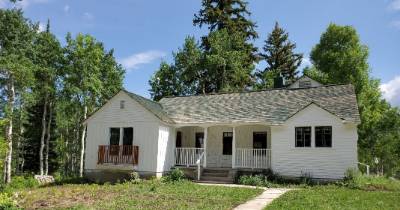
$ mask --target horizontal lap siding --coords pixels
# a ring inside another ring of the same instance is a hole
[[[87,138],[86,143],[85,169],[93,169],[104,168],[104,166],[100,167],[97,166],[97,155],[98,145],[109,145],[109,127],[133,127],[134,132],[133,144],[139,146],[139,159],[138,170],[155,172],[157,168],[157,153],[159,125],[159,120],[151,113],[123,92],[120,92],[94,115],[88,122]],[[125,100],[125,109],[120,109],[120,101]]]
[[[315,105],[311,105],[287,121],[286,125],[271,127],[272,141],[272,166],[274,171],[285,176],[293,176],[297,177],[308,174],[315,178],[327,178],[336,179],[343,178],[345,171],[349,168],[357,167],[357,129],[355,124],[343,124],[341,120]],[[315,148],[315,126],[332,126],[332,148]],[[312,126],[312,143],[311,148],[295,148],[295,126]]]

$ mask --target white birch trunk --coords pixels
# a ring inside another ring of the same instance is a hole
[[[46,95],[44,103],[43,113],[42,118],[42,130],[40,144],[39,156],[40,160],[40,175],[44,175],[44,157],[43,153],[45,145],[44,145],[46,129],[46,124],[47,106],[47,95]]]
[[[80,164],[80,177],[83,177],[84,164],[84,160],[85,144],[86,129],[86,125],[84,124],[83,123],[83,127],[81,139],[81,147]],[[86,120],[87,114],[88,109],[86,105],[84,107],[84,116],[83,121]]]
[[[5,183],[10,183],[11,181],[11,170],[13,142],[12,140],[13,130],[13,117],[15,98],[15,92],[14,81],[12,75],[10,75],[8,85],[7,83],[8,88],[7,86],[8,105],[9,113],[7,113],[8,117],[8,124],[6,130],[6,140],[8,147],[5,160],[4,169],[4,176],[3,178]]]
[[[48,166],[49,148],[49,143],[51,135],[50,133],[51,127],[52,108],[52,104],[50,101],[49,106],[49,116],[47,124],[46,135],[46,139],[45,146],[46,144],[45,157],[45,169],[44,174],[47,175],[48,175]]]

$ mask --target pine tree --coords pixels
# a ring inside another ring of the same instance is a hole
[[[267,39],[263,48],[264,52],[260,54],[261,58],[267,62],[267,67],[263,70],[256,73],[257,78],[260,82],[260,88],[267,88],[273,86],[273,79],[277,76],[282,75],[285,79],[289,83],[294,81],[298,73],[297,68],[300,66],[303,55],[293,52],[296,47],[297,46],[288,39],[288,34],[285,30],[281,28],[277,22],[272,32],[269,34]]]

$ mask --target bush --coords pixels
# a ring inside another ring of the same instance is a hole
[[[186,179],[185,175],[183,171],[177,168],[176,168],[172,170],[168,175],[163,178],[163,181],[168,182],[177,182],[182,181]]]
[[[130,180],[128,180],[132,183],[137,183],[141,182],[141,180],[138,172],[134,171],[132,172],[131,172],[129,176]]]
[[[8,193],[0,193],[0,209],[14,210],[18,209],[15,202],[12,198]]]
[[[16,177],[12,177],[12,179],[10,183],[2,186],[3,187],[2,191],[10,193],[13,192],[13,191],[27,188],[31,188],[38,187],[39,185],[38,181],[31,176],[14,176]]]
[[[362,175],[360,171],[356,169],[350,168],[346,171],[343,181],[344,185],[350,188],[359,188],[361,187],[361,183]]]
[[[239,184],[255,186],[258,186],[271,187],[272,184],[268,181],[267,176],[261,175],[244,175],[239,177]]]

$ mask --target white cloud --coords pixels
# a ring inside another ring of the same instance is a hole
[[[65,13],[68,13],[70,10],[70,6],[69,5],[65,5],[63,9]]]
[[[161,51],[156,50],[152,50],[135,54],[134,54],[125,58],[119,59],[119,61],[123,66],[125,68],[129,71],[129,70],[136,69],[142,64],[145,64],[150,63],[157,59],[159,59],[165,56],[167,54],[166,53]]]
[[[29,6],[33,4],[40,4],[47,3],[50,1],[48,0],[24,0],[20,1],[17,1],[16,3],[16,7],[23,9],[25,9]]]
[[[306,66],[311,66],[312,64],[309,58],[308,57],[304,57],[303,56],[301,65]]]
[[[393,0],[389,5],[389,9],[392,10],[400,10],[400,0]]]
[[[393,80],[388,81],[388,82],[381,85],[380,84],[380,88],[383,94],[383,97],[393,105],[396,106],[400,106],[400,76],[396,76]]]
[[[94,15],[88,12],[86,12],[83,14],[83,18],[87,20],[93,20],[94,19]]]
[[[38,27],[39,32],[42,32],[46,30],[46,25],[40,22],[39,25],[39,29]]]

